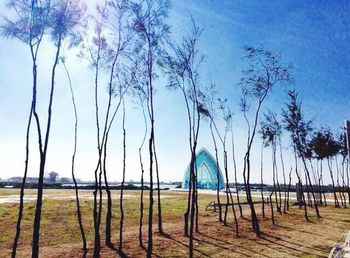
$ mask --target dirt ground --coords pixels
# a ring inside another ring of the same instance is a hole
[[[270,217],[270,206],[266,210],[266,218],[262,218],[261,205],[256,206],[263,235],[259,238],[252,232],[248,206],[244,206],[244,218],[239,218],[239,237],[235,237],[235,228],[232,211],[228,212],[228,227],[218,221],[218,213],[204,210],[208,203],[216,199],[215,195],[200,194],[199,198],[200,214],[199,221],[200,233],[195,235],[195,257],[327,257],[334,244],[338,241],[343,242],[346,234],[350,229],[350,208],[320,207],[322,219],[317,219],[313,209],[309,208],[311,223],[305,221],[302,210],[295,206],[291,207],[287,214],[275,214],[277,226],[273,226]],[[82,257],[80,234],[76,218],[76,210],[73,191],[65,190],[45,190],[45,195],[43,208],[41,238],[41,257]],[[186,193],[167,191],[162,191],[162,197],[163,224],[166,235],[158,235],[157,230],[157,202],[155,202],[154,237],[154,257],[188,257],[188,238],[183,237],[183,216],[186,206]],[[139,191],[126,191],[125,196],[125,220],[123,250],[127,257],[145,257],[146,252],[138,244],[139,202]],[[10,257],[16,222],[18,204],[13,201],[0,204],[0,257]],[[25,207],[21,239],[18,253],[18,257],[30,257],[31,251],[32,224],[35,207],[35,203],[32,198],[28,198]],[[89,257],[92,256],[93,231],[91,191],[85,191],[81,194],[84,225],[89,242]],[[113,241],[117,247],[119,243],[119,191],[113,191]],[[119,257],[116,251],[112,250],[105,246],[102,239],[102,257]],[[19,191],[13,190],[0,190],[0,197],[17,195]],[[144,243],[146,243],[147,229],[147,223],[144,223],[143,232]],[[27,190],[27,196],[35,196],[35,190]],[[101,233],[104,239],[104,226],[102,224]],[[147,212],[145,211],[145,221],[147,221]],[[149,207],[146,199],[145,207]],[[239,216],[238,206],[236,211]],[[221,196],[223,202],[225,196]]]

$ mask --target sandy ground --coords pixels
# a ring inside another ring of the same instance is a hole
[[[314,209],[309,208],[309,215],[312,222],[305,222],[303,211],[293,205],[287,214],[278,214],[275,210],[276,226],[272,226],[270,208],[266,206],[266,218],[263,218],[260,204],[256,206],[263,235],[259,238],[252,232],[248,206],[243,206],[243,212],[244,218],[239,218],[239,237],[235,237],[235,226],[231,209],[228,213],[228,226],[218,222],[218,212],[205,211],[206,205],[211,201],[215,201],[215,195],[200,193],[199,198],[200,202],[199,233],[195,233],[195,257],[327,257],[329,252],[337,241],[344,242],[344,236],[350,229],[350,208],[335,208],[330,205],[320,208],[322,219],[316,218]],[[82,257],[81,242],[75,214],[75,197],[73,191],[51,190],[45,190],[44,207],[42,220],[41,257]],[[186,193],[182,192],[162,191],[163,225],[167,236],[157,234],[157,218],[154,222],[154,257],[188,257],[188,238],[183,236],[183,213],[186,207]],[[125,196],[125,207],[126,215],[124,231],[123,249],[128,257],[145,257],[145,250],[138,245],[139,191],[126,191]],[[0,204],[0,244],[0,257],[6,257],[10,256],[17,215],[17,203],[12,202]],[[27,194],[28,199],[23,222],[23,230],[19,250],[19,257],[29,257],[31,253],[31,227],[35,203],[29,198],[34,198],[35,192],[31,189]],[[81,191],[84,224],[89,240],[89,257],[91,257],[93,246],[92,210],[91,191]],[[112,229],[113,241],[118,246],[119,238],[119,215],[118,202],[119,192],[115,190],[113,194],[114,204],[114,212]],[[102,240],[102,257],[120,257],[117,253],[105,246]],[[0,198],[19,199],[14,191],[0,191]],[[143,235],[144,243],[147,243],[147,222],[143,228]],[[103,238],[104,226],[102,225],[101,233]],[[223,203],[226,196],[221,196]],[[235,210],[238,214],[238,206]],[[144,220],[147,221],[147,213]]]

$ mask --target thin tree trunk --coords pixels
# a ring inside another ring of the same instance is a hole
[[[314,181],[313,190],[314,188],[315,198],[316,198],[315,201],[316,202],[318,203],[316,204],[320,204],[319,195],[319,189],[318,182],[315,171],[313,164],[311,159],[309,159],[309,161],[313,177]]]
[[[234,137],[233,134],[232,123],[231,125],[231,139],[232,151],[232,155],[234,167],[235,187],[236,185],[236,196],[239,208],[240,213],[240,217],[243,218],[243,214],[242,207],[240,202],[240,198],[238,190],[237,170],[235,155]]]
[[[327,205],[327,200],[324,187],[323,178],[323,161],[321,158],[320,163],[320,182],[322,190],[324,202],[325,204],[326,207]]]
[[[247,196],[247,200],[249,204],[251,212],[252,227],[257,236],[260,237],[261,233],[259,223],[251,195],[250,182],[250,174],[251,170],[250,163],[250,155],[251,149],[256,132],[256,128],[258,123],[259,113],[263,102],[268,93],[268,91],[266,91],[263,96],[259,99],[259,103],[257,109],[255,113],[254,124],[251,136],[250,133],[250,129],[249,122],[245,114],[244,116],[248,125],[248,132],[247,151],[244,158],[244,162],[243,175],[244,176],[246,192]]]
[[[153,207],[154,203],[153,190],[153,163],[154,155],[153,151],[154,139],[154,125],[153,96],[152,73],[152,66],[153,62],[151,52],[149,51],[148,66],[148,73],[149,79],[148,77],[149,87],[149,105],[150,121],[151,119],[150,126],[151,124],[149,143],[149,160],[150,158],[149,167],[150,185],[149,196],[149,200],[148,233],[147,258],[151,258],[153,250]],[[150,42],[148,42],[149,46],[149,50],[150,50],[151,49]]]
[[[100,165],[102,166],[106,192],[107,196],[107,206],[106,221],[105,238],[106,236],[105,242],[108,247],[113,248],[113,244],[111,239],[112,221],[112,198],[110,189],[107,176],[107,168],[106,170],[107,165],[106,163],[108,138],[110,129],[115,117],[115,114],[119,108],[120,101],[115,110],[110,121],[109,120],[112,100],[113,90],[113,86],[114,70],[118,59],[119,53],[119,46],[118,50],[114,57],[112,65],[110,71],[110,76],[108,85],[108,102],[107,106],[103,133],[102,138],[102,143],[101,150],[103,146],[103,163]],[[120,98],[124,97],[120,89]]]
[[[107,174],[106,165],[107,151],[108,133],[106,133],[105,143],[104,144],[103,149],[104,147],[103,156],[103,172],[105,184],[105,188],[107,196],[107,207],[106,220],[105,237],[106,237],[105,241],[107,246],[111,248],[113,247],[113,245],[111,239],[111,234],[112,214],[112,200],[111,193],[108,181]]]
[[[193,103],[193,125],[192,129],[193,139],[193,146],[191,162],[192,184],[193,189],[192,192],[191,204],[190,215],[190,220],[189,243],[189,257],[192,258],[193,256],[193,241],[195,218],[196,206],[198,212],[197,197],[197,191],[196,156],[197,142],[198,138],[200,125],[200,121],[199,104],[197,98]],[[197,96],[196,85],[191,76],[191,81],[194,89],[194,93],[196,97]],[[198,115],[195,117],[194,113]]]
[[[185,84],[184,77],[182,77],[182,85],[181,90],[185,101],[187,113],[188,120],[189,138],[189,143],[191,154],[191,160],[192,158],[193,145],[192,140],[192,118],[189,104],[185,89]],[[189,215],[190,211],[192,184],[191,186],[192,175],[190,171],[189,180],[189,186],[188,184],[189,189],[187,199],[187,206],[186,210],[184,214],[184,234],[187,238],[189,235],[189,225],[188,227]],[[186,180],[186,179],[187,178],[183,179]]]
[[[248,152],[246,157],[247,157],[246,161],[247,165],[247,191],[248,189],[247,199],[250,206],[251,212],[251,216],[252,220],[253,228],[257,236],[260,237],[261,232],[260,229],[259,222],[256,213],[253,201],[251,196],[250,181],[250,152]]]
[[[24,202],[24,192],[26,181],[28,169],[29,157],[29,139],[30,129],[33,112],[33,104],[32,102],[28,120],[26,132],[26,144],[25,151],[26,149],[25,160],[25,164],[24,173],[21,186],[20,193],[19,209],[18,214],[16,228],[16,232],[13,245],[11,257],[14,258],[16,257],[16,254],[19,240],[21,231],[21,224],[23,216]]]
[[[327,159],[328,163],[329,171],[331,176],[333,191],[334,197],[335,207],[339,207],[339,203],[336,192],[334,180],[333,174],[332,167],[330,163],[330,159],[329,158]]]
[[[30,38],[30,49],[32,61],[32,76],[33,74],[32,98],[30,111],[28,119],[26,132],[25,163],[24,173],[21,186],[20,193],[20,197],[18,215],[16,227],[16,232],[13,245],[11,257],[15,258],[17,252],[18,244],[21,232],[21,224],[23,216],[24,202],[24,192],[27,176],[29,160],[29,144],[30,128],[32,121],[33,113],[35,117],[37,124],[37,128],[40,129],[39,120],[37,114],[34,114],[34,111],[36,110],[36,103],[37,81],[37,63],[36,65],[38,51],[41,44],[41,42],[43,35],[43,31],[39,37],[38,36],[38,41],[34,45],[32,42],[33,38]],[[33,19],[33,14],[35,6],[35,2],[33,0],[31,3],[31,16]],[[39,150],[41,154],[41,135],[39,141]],[[39,135],[41,134],[39,131]]]
[[[232,194],[229,185],[228,171],[227,158],[227,153],[226,148],[224,143],[223,149],[224,147],[224,165],[225,169],[226,185],[226,193],[227,201],[225,213],[225,218],[224,222],[226,223],[227,212],[229,204],[230,200],[235,223],[236,233],[236,237],[240,236],[239,235],[238,221],[235,209]]]
[[[195,182],[196,178],[194,174],[195,157],[196,153],[193,151],[192,150],[192,155],[190,167],[190,172],[192,176],[192,183],[190,180],[190,184],[192,184],[191,206],[190,211],[190,217],[189,244],[189,257],[192,258],[193,256],[193,236],[194,222],[195,202]],[[196,140],[194,143],[194,146],[196,146]]]
[[[317,184],[318,182],[319,197],[320,205],[323,205],[323,191],[321,183],[321,176],[319,166],[319,161],[317,158],[316,163],[316,172],[318,181]]]
[[[289,205],[290,195],[291,183],[291,179],[292,169],[293,171],[292,166],[289,173],[289,181],[288,185],[287,198],[287,210],[289,210],[290,204]]]
[[[139,157],[141,173],[141,186],[140,205],[140,213],[139,232],[139,243],[142,248],[145,249],[145,245],[143,243],[143,236],[142,229],[143,225],[144,209],[144,168],[142,158],[142,149],[146,139],[148,129],[147,126],[147,121],[143,104],[142,105],[142,110],[145,126],[145,131],[143,139],[141,144],[139,148]]]
[[[71,173],[73,182],[74,182],[75,192],[76,201],[77,215],[80,233],[82,238],[83,246],[83,257],[85,258],[87,255],[87,244],[86,237],[83,225],[79,196],[79,192],[77,182],[75,176],[75,161],[77,146],[77,140],[78,132],[77,134],[78,123],[78,119],[77,110],[74,93],[71,81],[70,75],[64,61],[62,60],[63,67],[67,75],[71,96],[74,114],[75,119],[74,130],[74,147],[72,157]]]
[[[98,172],[101,166],[101,157],[102,149],[100,139],[100,132],[99,115],[98,92],[99,67],[100,55],[100,46],[98,46],[97,53],[95,71],[95,84],[94,91],[95,107],[96,133],[97,139],[98,157],[98,163],[96,168],[94,172],[95,185],[93,193],[94,199],[93,209],[94,231],[94,250],[93,257],[96,258],[100,257],[100,234],[99,230],[100,230],[99,216],[98,211],[99,209],[97,199],[97,194],[99,189]],[[98,39],[99,37],[102,35],[98,35]]]
[[[120,195],[120,218],[119,237],[119,248],[118,246],[119,252],[122,252],[123,242],[123,236],[124,216],[123,197],[125,180],[126,164],[126,138],[125,119],[125,102],[123,97],[123,116],[122,120],[123,140],[123,164],[122,181]]]
[[[276,169],[275,171],[276,175],[276,180],[278,192],[278,203],[279,213],[282,214],[282,208],[281,189],[279,181],[278,173],[277,160],[276,155],[277,149],[276,142],[275,144],[275,155],[274,153],[275,157]]]
[[[337,172],[336,176],[338,177],[336,178],[337,184],[337,189],[339,193],[339,195],[341,206],[344,206],[344,204],[341,188],[340,189],[339,175],[340,171],[339,170],[339,166],[337,156],[335,156],[336,172]]]
[[[276,148],[274,143],[272,143],[272,155],[273,173],[273,191],[275,195],[276,210],[281,214],[281,207],[279,205],[277,193],[276,180],[277,169],[276,158]]]
[[[300,188],[302,199],[303,204],[304,208],[304,213],[305,219],[309,222],[311,222],[308,217],[307,204],[305,200],[305,198],[301,178],[298,172],[298,160],[296,151],[296,147],[294,145],[294,150],[295,166],[295,170],[298,180],[300,187]]]
[[[274,211],[272,197],[274,190],[270,193],[269,199],[270,201],[271,215],[272,224],[275,225],[276,225],[274,215]]]
[[[158,211],[158,230],[160,234],[164,234],[162,223],[162,216],[161,201],[160,188],[159,171],[158,161],[156,152],[155,143],[155,141],[153,147],[156,170],[157,186],[157,195],[158,201],[157,205]]]
[[[308,180],[306,173],[305,174],[305,183],[307,194],[308,205],[312,208],[313,208],[313,204],[311,200],[310,194],[310,190]]]
[[[52,68],[51,79],[51,85],[49,101],[48,112],[47,124],[46,129],[45,140],[43,148],[40,147],[41,143],[39,143],[40,153],[40,161],[39,178],[38,185],[37,200],[34,220],[33,229],[32,254],[32,258],[38,258],[39,254],[40,224],[41,220],[42,204],[43,186],[43,182],[46,162],[46,158],[49,140],[50,131],[51,127],[52,109],[53,99],[55,84],[55,73],[59,58],[61,45],[61,35],[59,35],[58,43],[57,44],[55,60]],[[35,108],[33,111],[36,118],[39,139],[41,139],[41,129],[38,115]]]
[[[342,171],[341,169],[342,176],[341,174],[342,178],[342,190],[343,196],[345,207],[346,209],[347,205],[346,194],[347,188],[346,190],[345,175],[345,159],[347,158],[343,158],[342,163]],[[350,206],[350,203],[349,204]]]
[[[280,136],[279,138],[280,155],[280,156],[282,168],[283,175],[284,191],[284,200],[283,209],[283,213],[286,213],[287,207],[287,195],[286,186],[287,188],[286,181],[285,169],[283,155],[283,151]]]
[[[263,218],[267,217],[265,215],[265,205],[264,194],[264,190],[263,173],[263,155],[264,143],[262,143],[261,150],[261,159],[260,166],[261,172],[260,170],[261,174],[260,173],[261,181],[261,191],[262,207],[262,212]]]
[[[215,150],[216,166],[217,172],[216,170],[217,180],[217,186],[216,190],[217,200],[219,212],[219,221],[222,222],[223,222],[222,215],[222,209],[220,199],[220,180],[219,167],[218,152],[217,145],[215,137],[212,126],[212,122],[210,122],[210,130],[214,146]]]
[[[196,177],[195,184],[196,184],[195,191],[196,200],[195,205],[195,229],[196,233],[199,233],[199,215],[198,198],[198,182],[197,177],[198,175],[197,162],[195,162],[195,173]]]

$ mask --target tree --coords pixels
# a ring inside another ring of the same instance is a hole
[[[50,183],[56,183],[57,178],[59,175],[57,172],[53,171],[52,171],[48,173],[48,179]]]
[[[171,53],[165,53],[162,62],[163,69],[168,78],[168,88],[171,90],[179,90],[183,96],[186,107],[188,123],[189,146],[191,155],[190,160],[190,179],[187,203],[187,209],[184,215],[184,230],[185,236],[189,236],[189,256],[193,258],[193,234],[195,224],[196,226],[196,231],[199,231],[198,225],[197,180],[196,153],[200,128],[201,117],[210,115],[204,103],[207,97],[204,90],[199,83],[199,66],[202,62],[203,58],[198,49],[198,41],[201,35],[202,31],[196,24],[192,18],[192,26],[190,32],[182,38],[182,42],[178,44],[171,44]]]
[[[160,52],[163,46],[164,41],[167,37],[169,33],[169,27],[165,22],[168,12],[170,6],[170,2],[166,0],[164,1],[147,0],[129,4],[133,15],[133,21],[132,25],[136,35],[137,44],[136,49],[141,65],[143,72],[147,79],[146,84],[144,85],[147,98],[147,108],[150,125],[150,132],[148,144],[149,156],[149,172],[150,180],[149,203],[148,230],[148,238],[147,257],[151,257],[153,248],[153,207],[154,203],[153,192],[153,173],[154,169],[155,131],[154,96],[154,82],[156,75],[156,68],[158,60],[160,60]],[[158,229],[161,234],[163,231],[161,221],[161,206],[159,203],[158,210]],[[158,198],[158,202],[161,202],[160,198]],[[158,197],[160,196],[160,192],[158,192]],[[160,178],[158,174],[156,178]]]
[[[288,94],[289,98],[289,102],[286,109],[282,111],[282,116],[284,117],[284,121],[285,129],[290,132],[292,142],[295,153],[295,158],[297,161],[297,156],[301,158],[304,169],[306,180],[306,185],[309,185],[313,199],[313,203],[316,211],[317,217],[321,217],[320,216],[318,205],[311,180],[309,170],[306,163],[306,154],[308,150],[308,139],[309,135],[312,130],[311,121],[305,121],[303,113],[302,114],[301,103],[298,99],[298,93],[295,91],[289,91]],[[299,182],[301,185],[301,181],[299,177]],[[304,203],[306,210],[306,203]],[[307,221],[308,219],[306,214]]]
[[[281,192],[277,174],[278,174],[277,167],[277,161],[276,157],[277,147],[278,141],[282,132],[282,128],[277,119],[276,114],[270,111],[268,114],[264,114],[264,119],[261,123],[261,130],[259,131],[265,144],[265,147],[270,146],[272,151],[273,173],[273,190],[271,191],[275,193],[275,199],[277,211],[281,213]],[[279,193],[279,201],[277,195],[277,189]]]
[[[205,104],[209,107],[209,115],[210,113],[209,120],[209,125],[213,143],[214,144],[216,163],[217,186],[216,193],[218,206],[219,214],[219,222],[224,222],[222,216],[222,207],[220,199],[220,178],[219,165],[218,150],[217,143],[214,131],[215,122],[214,118],[216,115],[216,111],[214,106],[214,102],[217,94],[216,87],[216,85],[212,83],[208,88],[208,92],[210,97],[208,101],[209,103]],[[225,224],[226,226],[226,221]]]
[[[98,155],[98,159],[96,167],[94,171],[95,182],[93,215],[94,221],[94,257],[99,257],[100,253],[100,228],[102,216],[102,177],[104,179],[107,197],[107,204],[105,239],[107,247],[114,248],[111,239],[112,211],[112,199],[107,174],[107,161],[108,143],[110,131],[115,121],[116,115],[124,100],[124,96],[128,89],[129,85],[126,71],[128,66],[127,55],[132,35],[129,24],[130,20],[130,12],[128,2],[123,0],[114,0],[112,1],[104,1],[104,5],[97,5],[97,16],[93,18],[95,35],[90,39],[89,37],[82,47],[81,56],[87,58],[94,70],[94,96],[96,132]],[[99,93],[102,71],[108,75],[107,96],[107,105],[102,109],[100,105],[100,98]],[[119,250],[121,253],[122,235],[123,228],[121,227]],[[123,213],[122,202],[122,188],[120,199],[120,207],[121,213]],[[101,116],[101,110],[104,110],[104,117]],[[122,172],[124,179],[125,173],[124,168]],[[123,126],[125,116],[123,111]],[[125,131],[123,131],[123,137],[125,137]],[[125,166],[125,162],[123,162],[123,169]],[[113,101],[114,97],[118,101]],[[125,141],[123,145],[125,151]]]
[[[323,177],[323,168],[322,163],[323,165],[323,160],[325,159],[327,154],[326,153],[327,140],[323,130],[321,128],[321,130],[314,132],[313,136],[310,142],[310,148],[312,148],[312,150],[316,158],[320,163],[319,184],[322,189],[324,203],[327,205],[327,201],[324,188]],[[322,205],[322,198],[320,194],[320,199]]]
[[[227,219],[228,207],[231,201],[231,206],[235,222],[236,230],[236,235],[238,238],[239,234],[239,229],[238,222],[235,209],[232,195],[231,190],[229,185],[228,168],[227,154],[226,143],[227,135],[229,131],[232,124],[232,115],[233,115],[227,104],[227,99],[222,99],[218,98],[219,104],[219,109],[222,111],[223,119],[225,123],[225,127],[223,136],[221,136],[215,122],[213,122],[215,128],[220,140],[222,144],[224,161],[224,165],[226,184],[226,202],[224,219],[224,223],[226,226],[227,222]],[[212,116],[211,119],[214,121]]]
[[[132,78],[135,78],[132,82],[132,93],[136,100],[137,104],[141,107],[144,123],[145,128],[144,129],[144,134],[140,145],[138,151],[139,155],[139,159],[141,174],[141,183],[140,206],[140,215],[138,235],[139,243],[142,248],[146,249],[143,240],[143,230],[144,208],[144,171],[145,173],[142,155],[142,150],[145,143],[148,131],[148,126],[146,112],[145,107],[146,109],[147,96],[143,85],[146,85],[145,76],[143,76],[142,69],[138,68],[138,63],[136,60],[132,69]]]
[[[248,126],[247,149],[244,158],[243,174],[247,198],[250,207],[251,213],[252,226],[257,236],[260,236],[260,228],[254,205],[251,194],[250,182],[251,164],[250,158],[252,145],[254,140],[259,119],[260,112],[264,102],[274,87],[285,82],[290,83],[291,81],[291,77],[289,71],[291,68],[282,64],[280,55],[274,52],[262,48],[246,47],[245,50],[247,59],[249,63],[249,68],[243,72],[243,76],[240,82],[241,90],[242,88],[241,108]],[[249,107],[248,98],[252,98],[257,100],[256,108],[253,117],[252,128],[247,116],[247,112]]]
[[[24,190],[27,176],[29,161],[29,151],[30,129],[33,116],[33,112],[36,108],[36,101],[37,79],[38,74],[37,67],[37,60],[44,34],[45,34],[48,28],[47,22],[49,9],[48,2],[38,2],[33,0],[29,5],[27,0],[18,1],[10,0],[7,5],[8,8],[15,10],[17,17],[13,20],[6,18],[4,23],[1,27],[1,32],[5,37],[17,39],[21,41],[29,47],[32,64],[32,77],[33,81],[32,88],[32,99],[27,123],[26,134],[26,148],[24,173],[21,186],[19,207],[15,238],[13,243],[12,258],[16,257],[17,248],[21,230],[21,223],[23,215],[24,201]]]
[[[332,132],[328,129],[324,129],[322,130],[317,132],[313,140],[313,142],[314,150],[316,154],[318,159],[322,160],[322,159],[326,158],[332,182],[333,192],[335,204],[336,207],[340,207],[339,202],[337,197],[334,176],[332,162],[332,158],[338,154],[340,149],[340,147],[338,143],[335,139]]]
[[[75,29],[80,23],[85,10],[84,6],[79,1],[73,2],[68,2],[60,0],[50,1],[38,1],[32,0],[30,4],[26,1],[9,1],[9,7],[15,9],[19,19],[13,22],[7,19],[7,25],[4,26],[4,34],[9,37],[17,38],[29,45],[31,53],[33,66],[33,90],[31,111],[29,122],[32,114],[35,120],[37,130],[38,138],[39,155],[40,159],[37,200],[33,228],[33,234],[32,257],[39,257],[39,251],[40,225],[41,218],[43,187],[45,166],[51,128],[52,110],[54,96],[55,82],[55,75],[59,60],[62,43],[67,40],[70,41],[72,46],[79,41],[79,37],[76,33]],[[48,114],[46,122],[46,127],[45,131],[40,122],[41,117],[36,108],[37,98],[37,57],[40,45],[46,32],[50,36],[55,48],[55,56],[51,71],[51,84],[49,92],[49,103],[47,109]],[[28,128],[31,126],[28,122]]]
[[[59,60],[62,44],[65,40],[69,40],[73,46],[75,44],[80,40],[80,35],[75,32],[76,27],[80,25],[86,7],[78,1],[74,2],[69,2],[59,0],[51,2],[50,11],[48,17],[48,22],[49,32],[56,49],[55,51],[55,55],[51,73],[51,85],[49,99],[47,124],[44,138],[42,137],[44,132],[41,126],[39,114],[37,112],[36,108],[32,108],[36,123],[39,142],[40,162],[39,177],[37,198],[37,202],[34,221],[32,257],[39,257],[39,252],[40,225],[42,206],[43,182],[44,173],[45,169],[47,152],[49,143],[49,138],[51,127],[52,109],[55,85],[55,80],[56,70]]]

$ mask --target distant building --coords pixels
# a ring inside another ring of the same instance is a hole
[[[12,178],[8,178],[7,182],[18,183],[22,183],[23,179],[23,177],[10,177]],[[38,177],[27,177],[26,180],[27,183],[38,183]]]
[[[197,183],[198,189],[210,189],[215,190],[218,186],[218,175],[219,177],[219,189],[224,189],[224,181],[222,173],[220,169],[217,165],[217,163],[211,154],[203,147],[197,154],[196,158],[197,172]],[[184,179],[182,185],[182,189],[189,189],[190,177],[190,163],[185,172]]]

